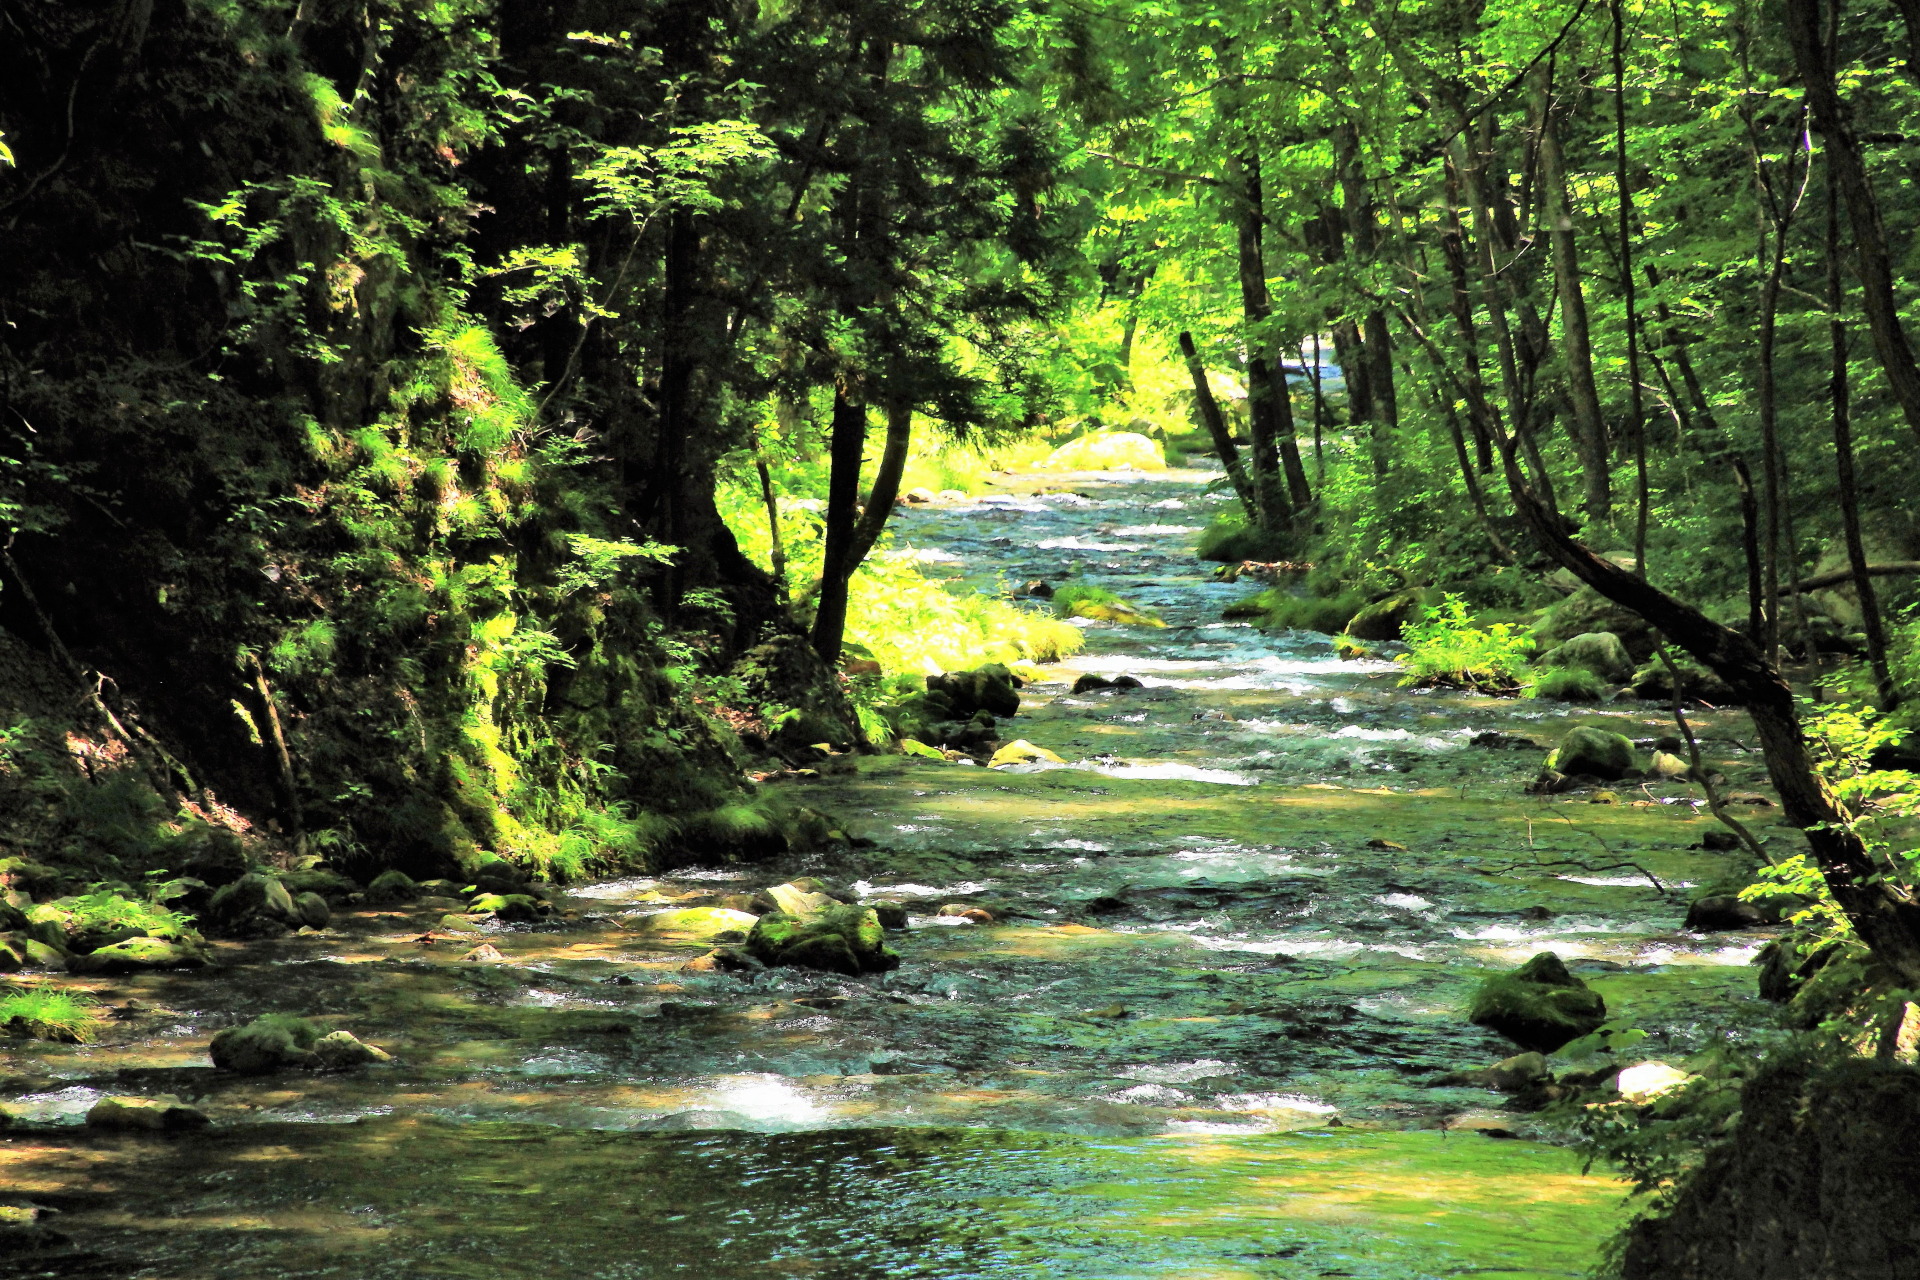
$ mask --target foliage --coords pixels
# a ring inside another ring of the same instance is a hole
[[[86,1043],[95,1038],[104,1022],[94,1001],[87,996],[43,986],[10,988],[0,995],[0,1026],[32,1038],[72,1043]]]
[[[1526,659],[1534,647],[1532,639],[1511,623],[1495,623],[1479,628],[1463,599],[1449,592],[1438,605],[1425,606],[1422,618],[1403,629],[1407,652],[1394,659],[1407,673],[1406,684],[1459,687],[1482,692],[1515,692],[1525,670]]]
[[[149,901],[125,896],[115,888],[100,886],[87,894],[61,901],[57,906],[65,915],[68,933],[105,932],[120,929],[140,929],[155,937],[177,939],[192,933],[194,923],[190,917]]]

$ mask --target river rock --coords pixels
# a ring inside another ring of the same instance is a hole
[[[1717,706],[1735,705],[1738,699],[1732,688],[1716,675],[1690,658],[1676,654],[1675,661],[1681,672],[1683,692],[1686,700]],[[1671,702],[1674,696],[1673,678],[1665,663],[1656,658],[1642,664],[1634,673],[1630,682],[1633,693],[1643,699]]]
[[[296,912],[302,925],[317,929],[325,928],[331,919],[331,909],[326,898],[316,891],[305,891],[294,896],[294,904]]]
[[[1005,665],[995,663],[972,669],[927,677],[928,691],[946,698],[955,719],[969,719],[982,710],[999,717],[1012,717],[1018,712],[1020,704],[1015,677]]]
[[[206,1128],[211,1122],[204,1112],[171,1099],[122,1096],[100,1098],[86,1113],[86,1126],[99,1129],[148,1132],[180,1132]]]
[[[1549,763],[1551,769],[1567,776],[1588,776],[1607,781],[1617,781],[1625,777],[1634,767],[1634,750],[1632,742],[1623,735],[1583,726],[1574,729],[1565,737]]]
[[[48,944],[32,937],[21,939],[20,945],[26,956],[31,968],[51,970],[64,970],[69,960],[69,954],[62,949]]]
[[[471,882],[476,893],[506,896],[533,896],[531,878],[524,870],[502,859],[496,858],[480,865],[473,873]]]
[[[1469,1014],[1470,1021],[1508,1038],[1525,1048],[1547,1054],[1597,1029],[1605,1020],[1605,1000],[1568,971],[1556,953],[1543,951],[1512,972],[1487,978],[1474,995]]]
[[[828,899],[829,905],[804,915],[780,913],[761,917],[747,937],[746,948],[749,954],[767,965],[806,967],[852,975],[890,970],[898,966],[899,956],[884,944],[884,931],[874,909],[835,903]]]
[[[996,750],[988,764],[993,767],[1042,761],[1056,763],[1065,763],[1062,757],[1050,750],[1035,745],[1025,739],[1018,739]]]
[[[288,1067],[311,1067],[319,1064],[313,1049],[322,1035],[320,1030],[307,1020],[288,1014],[265,1014],[240,1027],[228,1028],[216,1034],[210,1044],[210,1054],[216,1068],[244,1075],[264,1075]]]
[[[933,503],[937,498],[933,490],[923,487],[916,487],[906,490],[899,498],[900,503],[908,505],[925,505]]]
[[[242,939],[279,937],[303,922],[290,892],[279,879],[257,872],[251,872],[223,887],[214,894],[203,917],[206,927],[217,936]]]
[[[1401,638],[1404,626],[1418,617],[1424,601],[1422,593],[1417,590],[1407,590],[1368,605],[1356,612],[1346,625],[1345,634],[1355,640],[1377,642],[1397,640]]]
[[[908,926],[909,914],[907,908],[901,903],[891,900],[876,900],[868,905],[875,913],[883,928],[889,930],[905,930]]]
[[[141,936],[69,956],[65,962],[68,971],[77,974],[119,974],[205,967],[211,958],[206,948],[191,940],[171,940]]]
[[[1071,688],[1072,694],[1081,694],[1095,690],[1113,687],[1113,682],[1099,675],[1092,673],[1084,673],[1077,678]]]
[[[330,867],[312,866],[283,872],[278,876],[297,901],[302,895],[311,893],[320,897],[324,903],[345,902],[351,895],[361,891],[357,882]]]
[[[410,877],[395,868],[383,872],[370,883],[365,892],[365,901],[371,905],[392,905],[412,902],[422,894],[421,887]]]
[[[31,966],[31,961],[26,950],[27,939],[9,934],[0,937],[0,972],[15,972]]]
[[[1550,610],[1535,627],[1535,639],[1544,648],[1551,648],[1581,635],[1605,632],[1616,635],[1634,661],[1644,661],[1653,654],[1655,639],[1651,627],[1636,613],[1612,602],[1588,586],[1583,585]]]
[[[1668,781],[1684,780],[1691,775],[1691,765],[1685,759],[1666,751],[1657,750],[1653,753],[1647,773],[1653,778]]]
[[[765,966],[757,959],[743,951],[733,947],[718,947],[683,964],[678,971],[684,974],[725,973],[751,972],[763,970]]]
[[[1585,670],[1612,684],[1622,684],[1633,678],[1635,665],[1620,637],[1609,631],[1596,631],[1577,635],[1541,655],[1536,661],[1542,667]]]
[[[1780,923],[1780,910],[1767,904],[1745,901],[1733,895],[1717,895],[1699,898],[1690,904],[1684,923],[1685,928],[1702,932],[1734,931],[1755,928]]]
[[[636,931],[645,935],[648,940],[672,944],[710,945],[723,936],[731,934],[743,937],[754,928],[760,917],[740,911],[719,907],[692,907],[667,910],[646,916],[637,922]]]
[[[384,1050],[361,1041],[347,1030],[337,1030],[320,1037],[313,1044],[312,1051],[320,1067],[327,1070],[344,1070],[359,1066],[390,1062],[393,1056]]]
[[[526,923],[539,920],[549,913],[550,908],[532,896],[522,893],[504,894],[483,891],[470,900],[465,908],[468,915],[489,916],[501,921]]]
[[[504,963],[507,956],[491,943],[482,943],[462,955],[460,960],[476,963]]]
[[[943,917],[966,919],[976,924],[991,924],[996,922],[996,918],[992,912],[980,907],[961,903],[947,903],[938,908],[938,914]]]

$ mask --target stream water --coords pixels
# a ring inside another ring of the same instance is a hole
[[[342,913],[323,934],[221,947],[225,963],[206,971],[96,981],[116,1020],[95,1045],[5,1044],[0,1102],[27,1121],[0,1141],[0,1187],[55,1209],[67,1248],[0,1259],[0,1275],[107,1277],[1070,1277],[1172,1280],[1582,1276],[1622,1217],[1622,1187],[1488,1092],[1437,1083],[1514,1051],[1463,1020],[1477,978],[1552,948],[1605,997],[1616,1020],[1648,1031],[1634,1057],[1670,1059],[1757,1034],[1767,1021],[1747,965],[1761,936],[1682,932],[1687,887],[1725,875],[1724,856],[1692,849],[1710,824],[1680,784],[1623,788],[1613,803],[1522,795],[1546,748],[1576,722],[1650,739],[1669,727],[1653,704],[1582,707],[1406,691],[1389,663],[1340,661],[1324,635],[1262,633],[1219,616],[1248,586],[1215,582],[1188,549],[1215,508],[1200,472],[1014,477],[979,501],[902,512],[894,551],[979,588],[1075,571],[1164,616],[1164,630],[1088,623],[1086,651],[1025,689],[1021,715],[1001,728],[1068,761],[997,770],[884,756],[791,787],[874,847],[766,867],[711,866],[575,888],[555,921],[490,928],[503,963],[462,962],[464,946],[415,941],[453,903]],[[646,914],[813,873],[911,905],[898,971],[866,980],[785,969],[749,976],[680,973],[692,954],[644,932]],[[265,1011],[300,1012],[394,1050],[396,1064],[340,1075],[222,1076],[205,1056],[212,1032]],[[125,1093],[177,1095],[211,1115],[214,1127],[186,1137],[99,1134],[78,1123],[98,1096]],[[1718,765],[1739,787],[1760,773],[1738,717],[1705,718]],[[1084,671],[1135,676],[1143,687],[1073,696],[1068,686]],[[987,904],[1001,919],[987,926],[938,913],[947,902]]]

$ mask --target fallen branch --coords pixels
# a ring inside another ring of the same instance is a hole
[[[1854,572],[1850,567],[1806,577],[1793,584],[1781,586],[1775,594],[1780,597],[1802,594],[1850,582],[1854,577]],[[1873,576],[1891,576],[1920,574],[1920,561],[1900,561],[1866,565],[1865,572]]]

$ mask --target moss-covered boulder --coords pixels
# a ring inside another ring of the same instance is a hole
[[[343,902],[352,894],[360,891],[360,886],[352,879],[328,867],[316,866],[284,872],[279,878],[296,900],[303,894],[311,893],[320,896],[325,903]]]
[[[1635,662],[1643,662],[1652,655],[1655,643],[1653,630],[1638,614],[1614,603],[1587,586],[1583,585],[1548,611],[1535,626],[1535,638],[1541,649],[1550,649],[1581,635],[1603,632],[1616,635]]]
[[[216,1068],[242,1075],[262,1075],[290,1067],[313,1067],[321,1064],[313,1049],[323,1035],[319,1028],[305,1019],[289,1014],[265,1014],[242,1026],[226,1029],[213,1036],[209,1051]]]
[[[1167,625],[1157,614],[1142,608],[1103,588],[1082,584],[1069,584],[1056,589],[1053,598],[1055,611],[1062,616],[1114,622],[1126,625],[1163,628]]]
[[[467,914],[478,916],[490,916],[503,922],[516,923],[530,923],[543,918],[551,909],[534,897],[523,893],[506,894],[494,893],[480,893],[470,900],[467,906]]]
[[[1523,1048],[1548,1054],[1603,1025],[1606,1015],[1604,999],[1569,972],[1557,954],[1543,951],[1512,972],[1489,977],[1476,991],[1469,1010],[1470,1021],[1506,1037]]]
[[[1037,746],[1023,739],[1018,739],[998,749],[991,757],[989,763],[991,767],[1040,762],[1065,763],[1062,757],[1048,749]]]
[[[292,895],[279,879],[253,871],[224,886],[213,895],[203,916],[204,927],[217,936],[242,939],[277,937],[304,923]]]
[[[337,1030],[319,1037],[313,1044],[312,1051],[320,1067],[325,1070],[344,1070],[359,1066],[386,1063],[392,1060],[391,1054],[381,1048],[363,1042],[346,1030]]]
[[[1061,445],[1039,466],[1052,470],[1115,470],[1164,471],[1168,467],[1161,445],[1148,436],[1133,432],[1111,431],[1094,431]]]
[[[672,945],[710,946],[728,935],[744,937],[755,925],[760,917],[742,911],[719,907],[692,907],[662,911],[642,917],[634,931],[645,936],[648,942]]]
[[[100,1098],[86,1114],[85,1123],[89,1128],[139,1132],[182,1132],[206,1128],[210,1123],[209,1117],[198,1109],[179,1103],[176,1099],[124,1096]]]
[[[1633,743],[1621,734],[1583,726],[1570,731],[1548,761],[1549,769],[1570,777],[1586,776],[1606,781],[1618,781],[1636,768]]]
[[[1675,654],[1675,663],[1681,674],[1680,689],[1684,701],[1705,703],[1716,707],[1736,704],[1739,700],[1733,689],[1715,674],[1689,657]],[[1642,664],[1632,675],[1630,685],[1634,694],[1643,699],[1671,702],[1675,694],[1673,675],[1665,663],[1656,658]]]
[[[748,953],[767,965],[812,968],[850,975],[891,970],[899,965],[898,955],[885,945],[883,925],[872,908],[835,903],[802,916],[779,913],[760,917],[746,940]]]
[[[116,974],[205,967],[210,961],[210,954],[205,947],[191,940],[172,940],[141,936],[97,948],[90,952],[73,954],[66,959],[67,970],[77,974]]]
[[[944,699],[953,719],[966,720],[983,710],[996,717],[1012,717],[1020,710],[1018,683],[1012,672],[1002,664],[994,663],[971,669],[930,676],[927,680],[928,692]]]
[[[1623,641],[1612,632],[1588,632],[1573,637],[1540,655],[1537,661],[1542,667],[1585,670],[1610,683],[1618,685],[1629,681],[1634,674],[1635,664]]]
[[[1424,603],[1423,593],[1410,589],[1367,605],[1352,615],[1345,627],[1345,635],[1361,641],[1376,642],[1399,640],[1406,624],[1417,618]]]
[[[365,892],[365,900],[372,905],[395,905],[413,901],[422,894],[421,888],[411,877],[396,869],[390,869],[377,876],[368,886]]]

